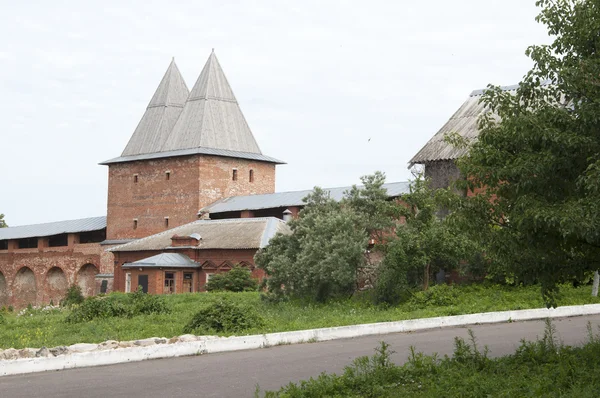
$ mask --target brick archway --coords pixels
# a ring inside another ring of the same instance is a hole
[[[45,293],[44,302],[48,303],[52,301],[54,305],[58,305],[65,296],[67,292],[68,288],[68,282],[66,276],[64,272],[61,268],[57,267],[53,267],[46,273],[45,289]]]
[[[1,271],[0,273],[0,308],[5,307],[9,305],[9,299],[8,288],[5,276]]]
[[[37,284],[34,272],[27,267],[20,268],[15,277],[12,290],[13,294],[15,307],[22,308],[30,304],[35,305],[37,301]]]
[[[99,272],[97,267],[94,264],[88,263],[83,265],[80,269],[77,274],[77,284],[81,289],[82,292],[85,297],[92,296],[96,293],[95,281],[95,277]]]

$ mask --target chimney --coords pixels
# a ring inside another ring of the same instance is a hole
[[[287,223],[292,220],[293,216],[292,217],[292,212],[288,209],[286,209],[283,213],[283,220],[286,224]]]

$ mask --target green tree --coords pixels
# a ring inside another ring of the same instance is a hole
[[[350,295],[355,291],[358,271],[364,262],[364,255],[368,241],[368,235],[363,226],[363,220],[350,206],[344,205],[331,199],[328,193],[318,187],[304,199],[307,204],[300,213],[298,219],[290,222],[291,235],[279,235],[273,238],[268,246],[257,253],[255,260],[258,267],[264,269],[268,275],[267,286],[269,293],[277,297],[284,296],[306,298],[318,301],[324,301],[334,297]]]
[[[526,54],[534,61],[534,66],[526,75],[515,92],[502,91],[499,87],[490,86],[481,99],[489,110],[479,121],[480,135],[467,156],[459,162],[462,172],[468,176],[469,189],[483,189],[482,194],[466,202],[463,209],[469,215],[472,231],[486,242],[488,255],[524,282],[541,282],[544,299],[554,305],[558,283],[576,280],[581,281],[600,266],[600,59],[600,7],[595,0],[540,0],[536,3],[541,9],[537,21],[546,25],[553,40],[552,44],[528,47]]]
[[[429,186],[429,181],[419,176],[411,183],[410,193],[402,197],[404,204],[399,210],[405,222],[396,228],[397,238],[388,242],[386,255],[379,271],[376,286],[376,301],[394,304],[402,300],[417,281],[421,282],[423,290],[427,290],[430,284],[430,277],[433,271],[440,268],[449,269],[457,269],[460,264],[479,252],[478,246],[466,236],[457,232],[456,228],[448,219],[440,217],[440,209],[448,206],[457,201],[457,195],[450,190],[438,190],[434,192]]]
[[[5,220],[4,219],[4,214],[0,214],[0,228],[3,228],[8,227],[8,226]]]

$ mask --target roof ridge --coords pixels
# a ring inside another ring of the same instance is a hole
[[[15,225],[2,228],[2,230],[7,230],[13,228],[31,227],[34,226],[42,226],[46,225],[53,224],[68,222],[80,221],[87,220],[98,219],[102,218],[106,219],[106,216],[96,216],[92,217],[87,217],[74,219],[62,220],[53,221],[41,223],[29,224]]]

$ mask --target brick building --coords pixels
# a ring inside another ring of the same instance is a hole
[[[303,199],[310,191],[275,193],[276,166],[284,162],[262,154],[214,52],[209,57],[193,87],[190,91],[173,60],[168,67],[131,138],[120,156],[100,163],[108,167],[107,216],[0,229],[0,306],[13,305],[17,307],[59,301],[71,284],[79,284],[86,295],[115,290],[125,291],[139,283],[152,293],[162,293],[166,287],[175,291],[200,291],[210,273],[225,271],[238,262],[253,269],[253,254],[273,236],[256,225],[278,225],[277,232],[287,231],[285,225],[276,220],[296,216],[304,204]],[[208,232],[198,231],[203,240],[193,242],[194,231],[183,235],[177,228],[208,228],[210,224],[219,230],[218,244],[209,247],[207,241],[216,242]],[[386,184],[390,197],[397,197],[409,190],[407,183]],[[240,232],[252,225],[256,228],[245,237],[259,244],[230,246],[239,241]],[[346,188],[330,188],[331,197],[341,198]],[[170,241],[168,247],[161,244],[141,249],[144,242],[161,242]],[[256,218],[252,220],[223,221],[223,219]],[[255,277],[261,277],[260,272],[253,270]]]

